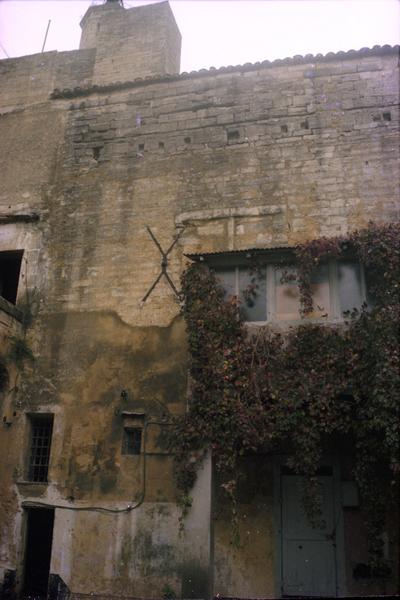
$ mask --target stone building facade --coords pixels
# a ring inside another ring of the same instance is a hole
[[[180,35],[167,2],[127,10],[111,1],[89,9],[83,19],[80,50],[46,53],[0,61],[0,139],[3,161],[0,183],[0,355],[7,356],[8,381],[1,392],[0,467],[1,482],[0,535],[0,581],[5,599],[21,593],[43,594],[49,580],[50,597],[114,596],[208,598],[212,596],[277,597],[289,592],[282,578],[280,470],[277,457],[259,457],[254,494],[242,496],[244,542],[238,550],[229,544],[229,524],[216,510],[211,459],[206,460],[193,490],[193,504],[181,534],[171,458],[162,442],[170,415],[182,414],[187,408],[187,362],[184,325],[176,291],[189,254],[290,246],[314,237],[343,234],[368,223],[398,220],[399,167],[398,48],[382,47],[179,74]],[[366,541],[355,488],[336,464],[331,468],[337,526],[333,595],[362,595],[393,592],[395,576],[385,583],[365,578],[357,567],[367,562]],[[387,558],[396,565],[396,530],[386,533]],[[315,595],[331,595],[333,590],[315,587]],[[162,263],[162,249],[165,253],[174,239],[178,240]]]

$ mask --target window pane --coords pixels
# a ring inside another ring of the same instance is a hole
[[[313,312],[306,316],[312,318],[319,318],[330,314],[331,310],[329,288],[329,269],[327,264],[323,264],[316,268],[311,277],[311,289],[313,297],[314,308]]]
[[[266,302],[266,271],[265,267],[260,269],[254,270],[247,267],[239,268],[239,284],[241,307],[245,321],[266,321],[267,317]]]
[[[228,300],[237,294],[236,287],[236,270],[234,267],[229,269],[216,269],[215,273],[217,280],[224,289],[225,293],[224,300]]]
[[[360,265],[355,262],[349,261],[340,261],[338,264],[338,282],[340,306],[342,312],[350,311],[356,308],[360,308],[363,302]]]
[[[275,318],[279,320],[291,320],[300,318],[300,297],[299,288],[296,280],[282,281],[285,276],[295,276],[296,272],[293,267],[289,267],[285,268],[275,268]]]

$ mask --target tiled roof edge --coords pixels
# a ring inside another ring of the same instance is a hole
[[[249,248],[231,250],[227,250],[203,252],[194,252],[184,253],[184,256],[194,261],[198,261],[203,258],[208,259],[249,254],[275,254],[278,252],[291,252],[296,251],[297,245],[281,245],[279,246],[253,247]]]
[[[54,89],[50,96],[51,99],[69,98],[89,95],[93,93],[105,93],[150,84],[184,80],[189,79],[212,75],[257,70],[261,68],[267,68],[305,64],[312,62],[327,62],[341,60],[363,58],[369,56],[380,55],[399,54],[400,45],[391,46],[387,45],[381,46],[377,45],[372,48],[362,48],[359,50],[340,51],[335,53],[331,51],[325,55],[319,54],[316,55],[308,54],[304,56],[299,55],[282,59],[276,59],[272,61],[266,60],[254,63],[246,63],[242,65],[222,67],[218,68],[212,67],[208,69],[200,69],[199,71],[183,72],[179,74],[170,74],[142,77],[136,78],[132,81],[120,82],[119,81],[105,85],[92,85],[84,87],[78,87],[71,89]]]

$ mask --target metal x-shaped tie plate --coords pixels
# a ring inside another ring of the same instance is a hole
[[[181,295],[178,291],[169,275],[167,271],[168,261],[168,256],[178,241],[184,230],[183,228],[174,238],[172,243],[169,247],[166,252],[162,248],[160,244],[154,235],[149,226],[146,226],[147,231],[155,244],[159,250],[161,255],[161,270],[157,278],[147,292],[143,298],[141,302],[144,303],[150,295],[164,275],[171,288],[178,299],[180,299]]]

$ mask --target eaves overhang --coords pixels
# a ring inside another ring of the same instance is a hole
[[[293,256],[296,246],[275,246],[273,247],[264,247],[248,248],[237,250],[232,250],[208,252],[184,253],[185,257],[194,262],[200,262],[211,263],[223,258],[223,260],[236,259],[250,260],[256,257],[286,257]]]
[[[298,55],[281,59],[268,60],[240,65],[216,68],[202,69],[195,71],[135,78],[134,80],[122,82],[118,81],[105,85],[91,85],[60,90],[56,88],[50,95],[50,99],[59,99],[86,96],[95,93],[105,93],[158,83],[178,81],[222,74],[255,71],[261,69],[315,63],[323,63],[346,60],[361,59],[366,57],[399,54],[400,45],[385,45],[381,46],[376,45],[372,48],[363,48],[356,50],[330,52],[325,55],[317,54]]]

